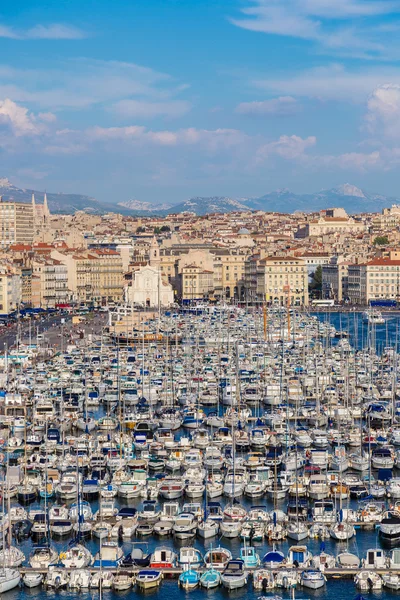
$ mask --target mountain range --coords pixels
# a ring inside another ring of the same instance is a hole
[[[353,185],[347,183],[332,189],[309,194],[296,194],[286,189],[282,189],[270,192],[260,197],[234,198],[221,196],[205,197],[194,197],[175,205],[164,204],[160,203],[156,205],[138,200],[128,200],[117,203],[107,202],[101,202],[90,196],[77,194],[51,193],[47,192],[47,196],[50,212],[54,214],[72,214],[78,211],[83,211],[94,214],[105,214],[111,212],[134,216],[165,216],[169,214],[188,212],[198,215],[204,215],[212,213],[225,213],[244,210],[260,210],[268,212],[280,212],[291,213],[297,211],[312,212],[331,207],[342,207],[350,214],[366,212],[377,212],[384,208],[400,202],[399,198],[369,193]],[[6,178],[0,178],[0,195],[6,200],[14,200],[20,202],[30,202],[33,192],[37,202],[42,203],[44,192],[16,187]]]

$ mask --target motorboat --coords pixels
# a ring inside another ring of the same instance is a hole
[[[289,550],[287,558],[287,565],[293,565],[300,568],[307,568],[311,563],[312,558],[312,554],[308,551],[307,546],[291,546]]]
[[[95,556],[93,566],[94,568],[113,569],[111,568],[117,569],[123,557],[123,550],[119,546],[117,542],[111,541],[103,541],[98,552]]]
[[[248,574],[245,568],[243,560],[230,560],[227,564],[224,570],[221,575],[221,582],[224,587],[229,590],[238,589],[246,585],[247,581]]]
[[[162,580],[163,576],[162,571],[154,569],[142,569],[137,573],[136,578],[136,583],[139,588],[143,590],[154,588],[159,586]]]
[[[197,520],[192,513],[181,513],[176,519],[172,529],[174,537],[178,539],[186,539],[192,537],[196,534],[197,528]]]
[[[387,566],[387,560],[385,554],[383,550],[378,548],[373,549],[369,549],[366,554],[366,558],[362,560],[362,564],[363,568],[372,569],[370,568],[383,569]]]
[[[43,570],[48,568],[49,566],[58,562],[58,553],[54,549],[47,545],[37,546],[33,551],[29,559],[29,563],[33,569],[39,570]]]
[[[256,569],[253,573],[253,585],[254,589],[260,591],[260,590],[265,591],[273,589],[275,586],[275,581],[273,573],[270,569],[262,568],[260,569]]]
[[[363,322],[373,325],[380,325],[385,323],[385,320],[382,314],[379,310],[373,309],[370,308],[362,313],[362,318]]]
[[[216,547],[218,548],[213,548],[206,552],[204,558],[204,562],[207,567],[212,567],[220,570],[225,568],[228,563],[232,558],[232,554],[228,549],[221,547]]]
[[[134,566],[143,568],[144,567],[149,567],[151,559],[151,553],[144,552],[142,548],[137,547],[133,547],[130,553],[126,556],[124,558],[121,563],[121,567],[126,568]]]
[[[121,570],[116,573],[113,580],[112,585],[112,589],[119,592],[129,590],[132,586],[132,577],[128,572]]]
[[[254,547],[250,546],[245,546],[240,549],[240,559],[243,561],[245,569],[249,568],[254,569],[258,567],[260,563],[260,557],[257,553]]]
[[[280,551],[276,550],[274,546],[273,550],[269,551],[263,556],[262,561],[262,565],[270,569],[274,569],[279,567],[283,564],[286,559],[285,555]]]
[[[178,560],[178,564],[184,569],[195,569],[199,567],[203,562],[203,558],[199,550],[193,547],[182,547],[179,551]]]
[[[31,588],[37,587],[38,586],[42,584],[43,579],[43,575],[42,573],[32,572],[25,572],[22,578],[23,583],[26,587]]]
[[[177,558],[176,554],[171,549],[167,548],[158,548],[151,554],[150,567],[153,569],[163,569],[174,568],[176,564]]]
[[[301,573],[300,580],[301,585],[304,587],[315,590],[320,588],[324,586],[326,582],[326,578],[320,570],[306,569]]]
[[[387,511],[384,515],[379,526],[379,535],[382,541],[389,545],[395,546],[400,540],[400,514],[396,512],[391,511]]]
[[[336,556],[329,554],[323,550],[318,554],[313,556],[311,564],[312,568],[320,571],[324,571],[326,569],[330,569],[336,567]]]
[[[397,591],[400,590],[400,577],[398,574],[392,573],[387,573],[382,575],[382,581],[383,587]]]
[[[161,497],[167,500],[174,500],[182,497],[184,492],[185,486],[184,482],[181,480],[166,480],[162,484],[159,489],[159,493]]]
[[[382,589],[382,585],[383,583],[381,578],[376,572],[368,570],[362,570],[355,575],[354,580],[356,586],[359,590],[364,591],[378,591]]]
[[[84,546],[80,544],[76,544],[76,545],[69,548],[64,552],[60,553],[59,559],[65,568],[72,569],[82,569],[90,565],[93,561],[93,557],[89,550]]]
[[[50,533],[54,536],[61,537],[69,535],[73,529],[73,523],[67,519],[63,520],[59,519],[59,520],[50,521],[49,525]]]
[[[45,587],[50,588],[54,588],[55,590],[59,590],[67,587],[69,580],[69,574],[63,569],[58,568],[55,566],[50,566],[48,569],[47,574],[44,580]]]
[[[94,573],[91,578],[90,587],[92,589],[99,589],[101,584],[101,589],[111,589],[114,578],[114,574],[112,572],[105,570],[101,570]]]
[[[85,590],[91,587],[91,583],[92,577],[90,571],[86,569],[79,569],[77,570],[72,570],[70,573],[68,586],[71,589]]]

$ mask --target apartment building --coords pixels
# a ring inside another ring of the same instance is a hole
[[[257,269],[257,297],[258,301],[265,301],[281,305],[288,303],[291,305],[308,305],[308,273],[307,266],[304,260],[293,256],[270,256],[260,260]]]
[[[68,286],[68,275],[66,265],[50,257],[36,257],[32,262],[32,280],[31,285],[32,305],[36,307],[49,308],[53,308],[60,304],[64,304],[68,302],[70,298]]]
[[[34,242],[35,227],[34,208],[32,204],[17,202],[5,201],[0,198],[0,246],[7,247],[13,244],[26,244],[30,245]]]
[[[29,266],[22,266],[19,268],[20,284],[20,301],[25,307],[32,306],[32,268]]]
[[[20,300],[20,286],[21,284],[19,274],[11,272],[6,268],[0,268],[0,314],[5,316],[13,312],[18,308]]]
[[[245,263],[244,272],[245,301],[251,304],[257,303],[257,275],[259,263],[261,256],[260,254],[256,254],[248,257]]]
[[[75,250],[68,249],[56,250],[52,251],[51,256],[66,265],[68,276],[68,286],[72,293],[72,297],[74,301],[87,303],[92,302],[97,303],[118,302],[122,300],[124,295],[123,260],[118,252],[108,249]]]
[[[372,300],[379,299],[385,299],[400,300],[400,253],[397,251],[391,251],[388,257],[375,258],[365,263],[349,265],[348,270],[348,294],[351,302],[355,304],[366,305]]]
[[[181,294],[183,302],[189,302],[197,300],[201,300],[208,296],[208,294],[214,290],[214,275],[212,271],[205,270],[195,264],[186,265],[182,268],[181,277]]]
[[[247,257],[250,255],[250,249],[230,250],[218,249],[215,253],[214,265],[213,265],[215,289],[215,294],[228,299],[233,298],[244,301],[245,297],[245,266]]]

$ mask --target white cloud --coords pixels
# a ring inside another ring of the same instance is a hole
[[[400,13],[400,2],[396,0],[391,1],[337,0],[333,2],[328,0],[253,0],[250,6],[242,9],[243,18],[230,19],[233,24],[244,29],[271,34],[298,38],[308,40],[330,51],[340,50],[354,55],[355,51],[364,58],[375,58],[377,54],[384,56],[388,50],[388,38],[382,40],[378,26],[385,23],[385,18],[390,15],[394,17]],[[389,39],[397,46],[397,40],[395,35]]]
[[[236,108],[236,113],[245,115],[256,116],[289,116],[297,113],[300,109],[299,105],[295,98],[288,96],[285,96],[263,101],[242,102]]]
[[[263,161],[271,156],[278,156],[288,160],[299,159],[303,157],[307,149],[315,146],[317,140],[315,136],[310,136],[304,139],[298,136],[294,135],[291,136],[283,135],[276,141],[270,142],[261,146],[257,152],[257,162]]]
[[[47,69],[17,69],[0,65],[0,97],[8,96],[19,102],[28,102],[39,109],[56,111],[68,108],[81,109],[98,105],[102,108],[108,108],[118,102],[135,100],[143,104],[136,106],[136,110],[144,110],[143,105],[147,103],[157,103],[161,104],[176,101],[176,97],[186,90],[187,86],[176,81],[167,74],[132,63],[86,59],[72,59],[64,61],[49,60]],[[170,112],[174,107],[170,106]],[[183,105],[177,107],[182,109]]]
[[[37,39],[62,40],[67,40],[82,39],[87,36],[83,31],[73,26],[64,24],[52,24],[46,25],[38,24],[31,28],[26,30],[17,31],[14,29],[0,24],[0,37],[21,40]]]
[[[213,151],[219,148],[229,148],[238,145],[248,137],[239,130],[227,129],[206,130],[193,128],[181,129],[174,131],[165,130],[157,131],[150,130],[142,126],[130,126],[128,127],[113,127],[109,128],[97,127],[86,130],[85,137],[92,141],[117,140],[135,143],[147,143],[160,146],[184,146],[201,145],[208,149]]]
[[[26,31],[23,37],[30,39],[45,39],[56,40],[54,39],[67,40],[82,39],[87,36],[83,31],[71,25],[58,24],[43,25],[39,24]]]
[[[57,119],[56,115],[50,112],[48,112],[38,113],[37,118],[40,120],[47,123],[54,123]]]
[[[0,38],[19,39],[19,36],[15,30],[9,27],[0,24]]]
[[[389,156],[382,157],[380,151],[374,151],[370,153],[359,153],[355,152],[345,153],[336,156],[330,155],[325,155],[313,157],[310,162],[311,166],[318,167],[326,167],[351,171],[367,172],[370,168],[383,168],[388,165],[390,161],[388,161]]]
[[[18,137],[28,135],[36,135],[40,133],[40,127],[36,122],[35,116],[28,112],[27,108],[18,105],[10,99],[6,99],[0,102],[0,124],[4,125],[11,129],[14,135]]]
[[[278,93],[293,96],[314,98],[322,100],[348,101],[354,103],[364,103],[370,94],[372,90],[390,82],[396,85],[400,85],[400,69],[396,67],[362,68],[355,70],[347,69],[343,64],[336,63],[325,66],[313,68],[282,78],[263,78],[253,79],[251,83],[257,88],[270,93]]]
[[[365,120],[368,131],[376,135],[383,135],[390,138],[397,137],[400,133],[400,85],[391,83],[377,87],[370,96],[367,103],[367,112],[365,116]]]
[[[149,102],[130,99],[126,99],[115,103],[112,108],[114,112],[123,117],[144,118],[152,118],[160,116],[164,116],[173,118],[182,116],[190,110],[190,106],[189,102],[177,100],[162,102]]]

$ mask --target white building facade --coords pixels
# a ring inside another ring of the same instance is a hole
[[[145,266],[132,273],[132,285],[127,287],[126,302],[145,307],[159,307],[157,306],[167,307],[172,305],[174,301],[174,294],[172,286],[168,283],[162,280],[160,269],[152,266]]]

